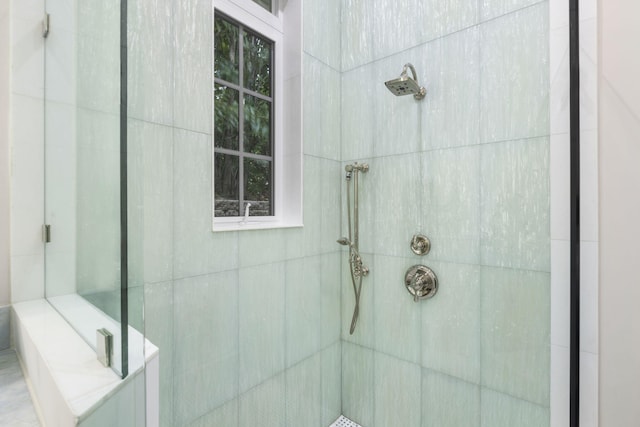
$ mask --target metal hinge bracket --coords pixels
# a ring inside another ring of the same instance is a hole
[[[51,225],[48,224],[44,224],[42,227],[42,238],[44,243],[50,243],[51,241]]]
[[[47,38],[48,35],[50,30],[50,14],[46,13],[45,12],[44,18],[42,22],[42,34],[43,38]]]

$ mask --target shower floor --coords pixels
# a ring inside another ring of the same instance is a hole
[[[341,416],[329,427],[363,427],[358,424],[343,416]]]

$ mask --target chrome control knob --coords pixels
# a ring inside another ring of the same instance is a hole
[[[408,269],[405,275],[405,285],[408,292],[414,297],[414,301],[431,298],[437,293],[438,287],[438,282],[437,277],[431,269],[423,265],[414,265]]]

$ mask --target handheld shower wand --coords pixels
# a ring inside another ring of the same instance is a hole
[[[369,269],[364,265],[359,252],[359,224],[358,220],[359,216],[358,205],[358,176],[359,172],[368,172],[369,168],[368,164],[361,164],[355,163],[346,166],[347,198],[348,237],[343,237],[337,240],[337,243],[349,247],[349,260],[351,279],[355,296],[355,304],[354,311],[350,328],[350,334],[354,333],[358,318],[359,312],[359,304],[362,285],[362,277],[369,274]],[[352,230],[350,185],[353,176],[354,197],[353,210],[354,221]]]

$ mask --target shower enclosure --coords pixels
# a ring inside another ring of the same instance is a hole
[[[126,1],[75,2],[64,0],[46,0],[43,32],[45,51],[45,237],[45,293],[48,300],[68,321],[90,346],[97,349],[101,344],[97,329],[105,329],[104,335],[111,335],[113,342],[109,366],[124,378],[128,375],[130,355],[134,371],[140,368],[143,358],[142,296],[135,277],[128,268],[126,224],[137,214],[134,208],[126,215],[126,169],[123,165],[121,153],[126,153],[126,109],[121,109],[127,81],[121,79],[122,58],[121,34],[126,34],[126,20],[120,19],[124,10],[126,15]],[[140,333],[128,333],[132,324]]]
[[[330,426],[341,414],[366,427],[410,426],[415,427],[551,427],[551,406],[562,401],[565,389],[551,389],[551,337],[568,333],[551,328],[551,281],[565,265],[561,256],[551,262],[550,223],[565,220],[551,206],[550,193],[559,183],[550,178],[549,0],[504,2],[393,0],[315,0],[259,1],[260,7],[303,24],[301,69],[288,69],[285,84],[302,87],[302,123],[304,155],[304,227],[212,232],[213,51],[213,13],[218,4],[232,2],[252,8],[254,0],[186,0],[130,1],[126,4],[127,56],[120,56],[121,2],[47,0],[52,19],[47,44],[47,222],[52,225],[46,260],[47,296],[55,306],[58,297],[78,295],[123,325],[124,330],[137,329],[160,349],[160,425],[165,426]],[[345,166],[369,164],[370,170],[361,177],[357,255],[371,271],[354,295],[351,269],[355,236],[334,242],[347,228]],[[384,85],[406,63],[413,63],[427,95],[423,100],[393,96]],[[438,276],[438,293],[427,300],[407,293],[405,272],[418,264],[428,265]],[[126,186],[127,258],[122,263],[120,198]],[[126,115],[120,111],[120,66],[126,58]],[[430,252],[421,256],[410,249],[418,235],[430,238]],[[125,129],[126,152],[119,151]],[[357,328],[351,327],[357,305]],[[128,168],[119,167],[125,153]]]

